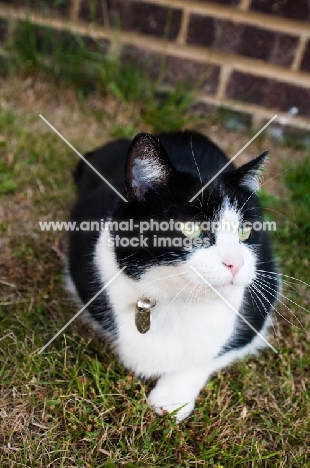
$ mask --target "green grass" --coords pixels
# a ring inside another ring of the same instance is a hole
[[[265,211],[265,219],[270,220],[276,220],[277,224],[277,233],[273,236],[276,243],[277,253],[280,259],[280,264],[284,263],[288,266],[286,273],[290,275],[304,280],[309,283],[310,276],[308,272],[310,256],[310,246],[309,242],[310,234],[310,219],[309,215],[310,205],[310,157],[309,153],[301,163],[285,164],[284,182],[289,191],[288,199],[283,200],[276,196],[271,196],[262,190],[261,199],[264,207],[273,211]]]
[[[187,111],[192,96],[180,88],[158,99],[158,88],[145,76],[138,76],[135,69],[118,70],[118,58],[100,59],[95,44],[91,50],[74,38],[63,38],[64,44],[52,40],[46,30],[38,43],[32,27],[24,23],[11,48],[21,63],[24,77],[33,76],[36,101],[26,108],[21,90],[21,102],[0,109],[0,240],[0,466],[6,468],[86,467],[91,468],[147,467],[302,468],[309,466],[310,429],[309,425],[310,403],[309,380],[310,370],[309,337],[289,311],[280,303],[278,310],[293,326],[280,316],[272,342],[282,352],[276,356],[268,350],[213,376],[200,395],[195,411],[187,421],[178,425],[168,416],[159,419],[147,405],[146,396],[154,382],[141,382],[124,369],[106,346],[75,321],[42,355],[36,352],[77,312],[63,288],[62,275],[67,242],[66,233],[39,232],[38,220],[66,220],[76,193],[70,175],[79,158],[37,117],[41,111],[82,153],[115,136],[132,137],[139,129],[170,130],[183,127],[191,118]],[[277,221],[279,229],[273,237],[282,272],[309,283],[309,194],[310,166],[309,157],[286,172],[286,199],[262,192],[264,207],[281,212],[285,217],[266,210],[266,216]],[[309,311],[309,286],[294,284],[284,286],[283,293]],[[286,301],[305,329],[310,332],[309,314],[296,305]],[[43,79],[57,84],[42,90],[44,100],[35,86]],[[262,139],[254,143],[253,153],[261,153]],[[17,93],[17,78],[12,84],[12,97]],[[93,92],[98,98],[95,107],[91,107]],[[55,59],[49,63],[46,59],[47,51]],[[9,70],[13,78],[15,64]],[[263,140],[265,148],[271,141]],[[78,69],[81,62],[86,69]],[[51,103],[46,95],[52,94]],[[72,57],[77,53],[77,63]]]
[[[168,416],[159,419],[147,406],[146,396],[153,382],[142,383],[125,370],[102,343],[75,323],[40,356],[37,352],[76,311],[62,287],[63,256],[67,237],[62,233],[39,233],[37,224],[39,219],[67,219],[68,207],[74,199],[74,187],[69,181],[76,161],[70,149],[46,127],[40,127],[40,131],[31,131],[37,115],[0,111],[0,133],[5,143],[1,148],[1,161],[15,188],[3,191],[1,205],[7,215],[2,226],[5,241],[0,262],[0,279],[12,285],[1,283],[1,365],[1,467],[132,467],[208,466],[213,467],[307,467],[309,458],[309,377],[310,363],[307,334],[279,317],[278,336],[272,343],[282,351],[278,357],[266,351],[215,375],[203,390],[193,415],[179,426]],[[305,225],[304,209],[309,206],[309,161],[302,163],[287,174],[288,198],[282,202],[265,194],[265,204],[280,209],[303,229]],[[309,280],[307,261],[308,244],[290,224],[282,223],[279,236],[274,237],[281,255],[283,271],[292,274],[293,265],[298,264],[298,279]],[[310,329],[309,316],[293,304],[292,308],[305,328]],[[78,147],[85,135],[80,134],[74,142]],[[281,313],[290,319],[289,312],[280,306]],[[302,305],[309,309],[308,297]],[[39,190],[38,178],[45,189]]]

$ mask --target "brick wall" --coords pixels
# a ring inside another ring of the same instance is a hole
[[[0,42],[4,43],[13,28],[14,22],[27,18],[39,27],[48,26],[61,31],[69,30],[84,36],[102,38],[105,44],[104,51],[113,46],[116,30],[123,60],[132,59],[138,64],[147,64],[151,74],[155,79],[161,72],[164,86],[172,86],[183,80],[198,90],[198,100],[210,106],[219,106],[249,114],[258,126],[278,113],[278,123],[310,130],[310,0],[93,0],[0,0]],[[162,56],[166,56],[164,73],[162,66]]]

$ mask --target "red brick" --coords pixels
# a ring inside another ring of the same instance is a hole
[[[269,82],[267,78],[262,77],[258,77],[254,75],[241,73],[243,72],[234,71],[231,76],[227,88],[226,95],[231,99],[240,101],[244,101],[250,103],[262,104],[264,100],[265,95],[265,91]]]
[[[181,10],[177,10],[154,4],[147,4],[138,1],[124,0],[109,0],[109,9],[111,18],[117,18],[120,22],[121,28],[125,30],[134,30],[140,33],[160,37],[164,37],[165,36],[171,40],[176,39],[180,29],[182,16]]]
[[[220,67],[213,65],[204,65],[196,61],[170,56],[164,56],[159,53],[151,52],[146,49],[142,49],[129,46],[124,46],[122,52],[122,63],[129,63],[137,66],[142,71],[146,70],[151,78],[155,80],[161,76],[165,85],[175,86],[180,83],[186,84],[192,88],[196,86],[201,92],[212,95],[216,94],[219,79]],[[163,65],[163,73],[161,68]]]
[[[304,53],[301,63],[301,67],[300,65],[301,70],[306,72],[310,72],[310,40],[308,40]],[[310,76],[309,79],[310,81]]]
[[[194,14],[190,16],[188,27],[187,36],[187,44],[207,46],[209,47],[213,45],[216,34],[215,29],[215,21],[212,17],[197,15]]]
[[[137,48],[133,46],[123,46],[121,56],[121,63],[131,65],[138,67],[143,72],[147,71],[148,75],[154,80],[158,79],[160,71],[160,67],[162,59],[162,55],[159,53],[150,51],[146,49]]]
[[[81,4],[80,5],[80,9],[79,16],[84,20],[88,22],[95,22],[100,24],[104,24],[104,16],[103,5],[100,0],[82,0]]]
[[[261,60],[283,66],[291,66],[298,43],[298,38],[294,36],[239,23],[223,20],[216,19],[211,17],[198,15],[191,15],[189,24],[187,40],[188,44],[206,46],[227,53],[241,55]]]
[[[283,66],[291,66],[295,53],[299,41],[297,37],[287,34],[274,32],[256,27],[250,26],[245,26],[241,38],[240,47],[237,53],[250,57],[264,60],[268,62]]]
[[[202,64],[196,61],[170,56],[167,57],[166,65],[164,83],[171,85],[176,85],[182,82],[192,88],[198,87],[196,88],[203,93],[212,95],[216,94],[218,85],[220,70],[219,66]]]
[[[291,108],[296,107],[299,115],[310,117],[310,89],[283,82],[277,80],[240,72],[235,70],[230,77],[227,89],[227,97],[231,99],[260,105],[265,107],[278,109],[284,112],[289,112]]]
[[[310,17],[310,4],[309,0],[252,0],[251,5],[251,9],[264,13],[292,19],[302,21],[309,21]]]
[[[88,0],[83,0],[81,6],[80,15],[84,20],[91,21],[95,21],[100,24],[110,24],[116,28],[126,31],[135,31],[142,34],[150,35],[161,38],[165,36],[171,40],[175,40],[180,30],[182,15],[181,9],[173,9],[163,6],[152,4],[144,3],[140,1],[130,0],[107,0],[105,10],[102,6],[102,2],[98,0],[90,3]]]

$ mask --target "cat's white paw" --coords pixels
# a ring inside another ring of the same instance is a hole
[[[195,400],[186,399],[185,395],[175,394],[167,388],[160,386],[156,386],[150,393],[148,397],[148,401],[150,405],[154,410],[157,414],[161,416],[167,413],[171,413],[177,410],[174,416],[176,417],[176,421],[180,422],[189,416],[189,414],[193,411],[195,404]]]

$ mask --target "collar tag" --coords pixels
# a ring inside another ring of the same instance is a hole
[[[137,301],[135,308],[135,324],[137,329],[141,334],[145,334],[150,328],[151,324],[151,311],[150,309],[155,306],[156,302],[154,299],[150,298],[145,298],[143,297]]]

